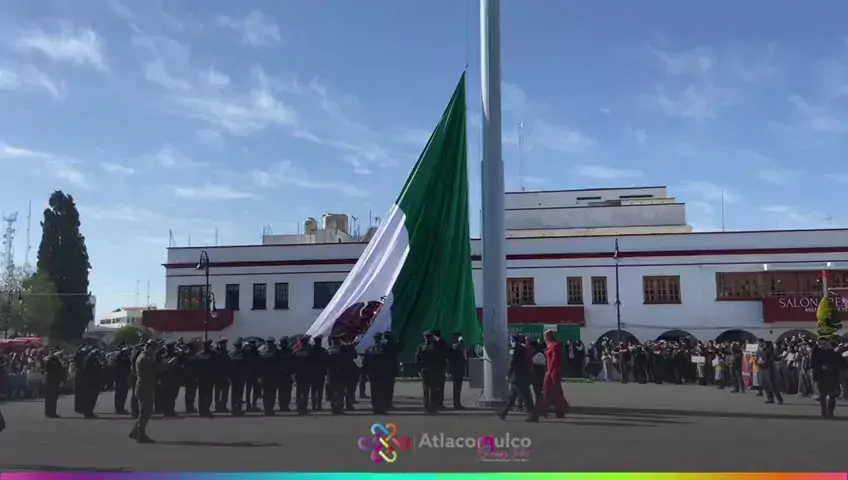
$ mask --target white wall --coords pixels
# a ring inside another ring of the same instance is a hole
[[[833,247],[848,245],[848,230],[824,231],[748,232],[720,234],[651,235],[622,237],[619,242],[623,257],[620,264],[621,310],[625,329],[643,341],[655,338],[667,330],[678,328],[689,331],[701,340],[713,339],[725,330],[742,327],[761,337],[773,339],[786,330],[811,326],[763,324],[761,302],[715,302],[715,273],[721,271],[761,271],[765,263],[785,269],[816,269],[835,261],[835,268],[848,268],[848,253],[712,255],[627,258],[627,252],[692,251],[698,250]],[[212,267],[210,281],[219,307],[223,308],[226,283],[240,283],[240,311],[236,313],[234,326],[221,335],[227,337],[254,335],[263,336],[291,335],[305,331],[321,311],[313,309],[313,281],[342,281],[353,265],[349,265],[304,265]],[[604,332],[615,329],[613,239],[606,237],[580,237],[574,238],[512,239],[507,241],[508,255],[610,252],[610,257],[508,260],[508,277],[531,277],[535,279],[536,304],[543,306],[566,306],[566,276],[583,276],[586,320],[582,338],[593,341]],[[207,249],[212,263],[244,261],[355,259],[364,248],[365,244],[337,244],[331,245],[220,247]],[[680,275],[682,305],[643,305],[642,300],[642,279],[643,275]],[[203,273],[190,268],[167,269],[166,308],[176,308],[178,285],[203,284]],[[607,276],[610,305],[591,305],[591,276]],[[277,282],[289,282],[289,310],[273,311],[273,284]],[[251,311],[253,283],[268,283],[268,311]],[[200,248],[179,248],[168,251],[169,263],[194,263],[199,256]],[[475,287],[478,305],[482,303],[481,262],[473,262]],[[480,243],[472,242],[473,253],[479,253]]]
[[[685,205],[670,203],[666,204],[638,205],[592,206],[534,209],[505,210],[505,225],[507,230],[570,228],[585,228],[647,226],[682,225],[686,223],[685,212]]]
[[[579,199],[601,197],[593,201],[616,200],[621,196],[636,195],[651,195],[655,198],[667,198],[667,191],[666,187],[646,187],[645,188],[611,189],[579,190],[530,192],[508,192],[505,197],[505,209],[532,208],[546,208],[569,207],[585,204],[585,201]]]

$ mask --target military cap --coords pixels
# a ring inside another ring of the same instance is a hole
[[[237,337],[235,341],[235,343],[243,343],[243,338],[241,337]]]
[[[275,339],[274,338],[269,336],[265,340],[266,343],[275,343]]]
[[[289,341],[289,337],[287,336],[282,336],[279,341],[282,343],[288,343]]]

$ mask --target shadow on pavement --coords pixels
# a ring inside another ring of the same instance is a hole
[[[572,407],[570,413],[602,416],[606,415],[621,416],[642,416],[646,419],[655,416],[697,417],[728,418],[773,419],[824,421],[821,417],[812,415],[785,414],[766,412],[733,412],[663,409],[632,408],[622,407]],[[837,416],[834,420],[846,421],[848,418]]]
[[[186,440],[184,441],[157,441],[156,445],[189,446],[212,447],[239,448],[257,448],[280,447],[283,445],[279,442],[257,441],[222,442],[198,441]]]

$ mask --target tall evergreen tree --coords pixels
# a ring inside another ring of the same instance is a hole
[[[58,298],[59,310],[50,329],[51,336],[59,339],[72,340],[80,337],[94,316],[89,301],[89,271],[91,267],[84,238],[80,231],[80,216],[72,196],[56,190],[49,198],[49,207],[44,210],[44,218],[42,222],[42,236],[38,253],[37,270],[52,281]]]

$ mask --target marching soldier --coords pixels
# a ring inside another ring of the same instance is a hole
[[[310,357],[311,346],[309,337],[305,336],[300,341],[294,353],[295,402],[298,415],[308,415],[309,400],[310,394],[311,384],[313,377],[313,372]]]
[[[136,358],[135,368],[137,380],[136,379],[135,393],[139,402],[139,417],[132,430],[129,435],[130,438],[135,440],[139,443],[153,443],[153,440],[148,437],[146,430],[147,425],[152,415],[154,406],[153,404],[156,387],[158,370],[159,366],[156,358],[157,350],[157,344],[151,340],[147,342],[144,351]]]
[[[278,395],[279,407],[281,411],[286,412],[290,411],[290,406],[294,382],[293,377],[295,372],[294,361],[295,363],[294,354],[290,345],[288,337],[282,337],[279,342],[280,346],[279,351],[279,373],[280,377],[278,387]]]
[[[123,345],[115,359],[114,372],[114,383],[115,387],[114,406],[116,414],[126,414],[126,402],[130,386],[130,376],[132,368],[131,362],[132,350],[128,347]]]
[[[214,369],[215,367],[212,348],[212,340],[205,340],[202,349],[196,356],[195,361],[195,370],[198,382],[198,411],[201,416],[209,418],[213,418],[212,407],[214,389],[215,375]]]
[[[275,413],[275,403],[278,388],[279,374],[279,357],[274,338],[269,337],[259,352],[262,367],[261,374],[262,396],[264,415],[272,417]]]
[[[373,335],[373,345],[365,350],[363,357],[363,369],[366,373],[370,387],[372,412],[376,414],[386,414],[389,408],[389,402],[386,402],[390,386],[390,373],[388,369],[382,339],[383,335],[380,331]]]
[[[336,415],[344,413],[344,405],[346,389],[345,386],[345,377],[348,358],[346,358],[346,353],[342,348],[339,336],[330,336],[330,347],[328,350],[327,375],[328,379],[327,384],[328,394],[330,401],[332,414]]]
[[[531,382],[533,367],[525,345],[524,345],[521,337],[516,335],[512,337],[510,341],[511,347],[511,359],[510,368],[508,373],[510,385],[510,396],[508,401],[499,414],[500,419],[505,419],[511,409],[515,405],[516,401],[520,399],[525,409],[528,413],[527,422],[538,422],[538,412],[534,405],[533,398],[531,391]]]
[[[59,418],[57,411],[57,405],[59,397],[61,385],[65,378],[65,370],[59,357],[61,351],[54,351],[49,354],[43,359],[45,364],[44,371],[45,369],[45,416],[48,418]]]
[[[430,413],[435,413],[439,410],[441,402],[440,393],[440,384],[443,389],[444,383],[445,367],[442,347],[438,342],[438,338],[433,330],[428,330],[424,332],[424,343],[420,345],[416,353],[415,361],[418,372],[422,382],[425,412]]]
[[[243,340],[239,337],[234,343],[229,355],[231,394],[231,411],[234,416],[242,416],[244,412],[245,377],[246,369],[246,362],[243,347]]]
[[[326,380],[328,356],[327,351],[322,344],[323,337],[319,335],[313,338],[313,347],[310,352],[310,361],[312,365],[312,377],[310,390],[311,406],[313,411],[321,411],[323,406],[324,388]]]
[[[231,375],[229,362],[230,358],[227,349],[228,340],[222,339],[217,342],[217,346],[213,355],[215,366],[214,401],[216,413],[229,413],[227,406],[229,401],[230,385],[230,377]]]

